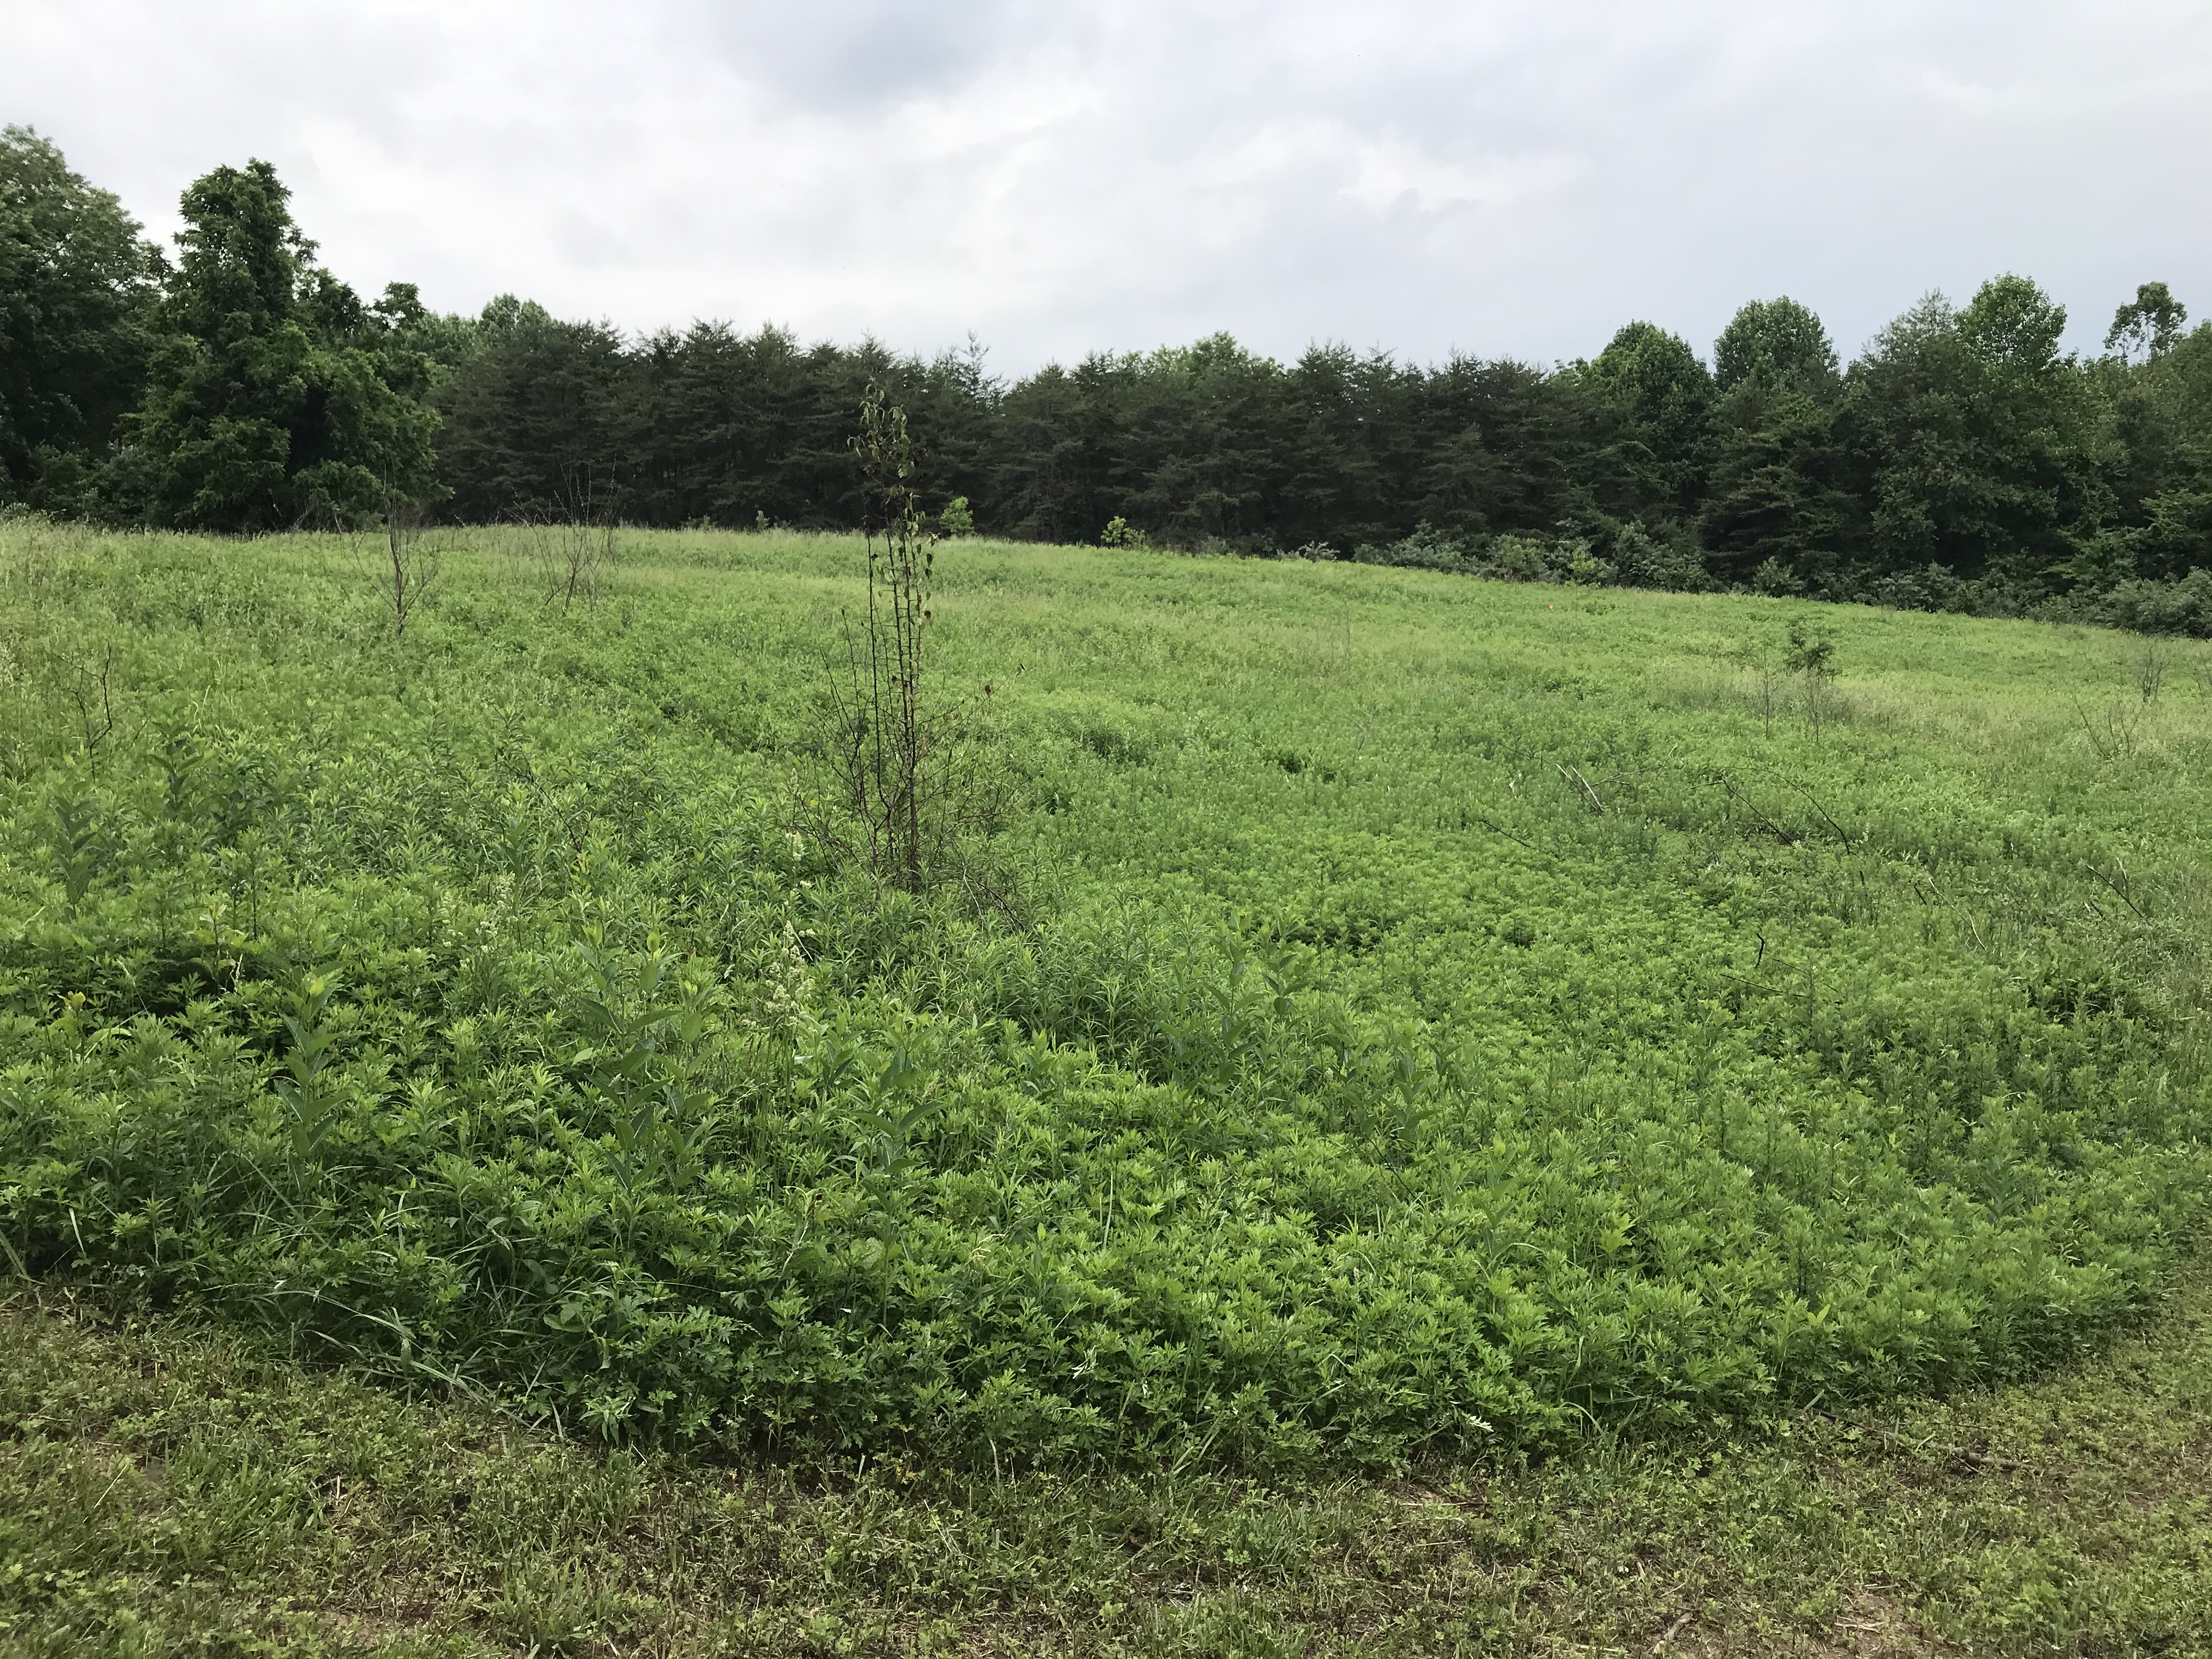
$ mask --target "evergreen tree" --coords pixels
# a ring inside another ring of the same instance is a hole
[[[1577,381],[1619,422],[1615,447],[1620,465],[1638,485],[1645,506],[1661,514],[1694,514],[1704,488],[1711,440],[1712,376],[1686,342],[1647,321],[1624,325],[1595,362],[1577,366]]]
[[[1642,487],[1621,464],[1610,414],[1591,400],[1578,376],[1556,374],[1511,360],[1487,361],[1457,356],[1423,377],[1409,415],[1421,460],[1416,519],[1467,538],[1499,532],[1547,533],[1564,525],[1631,516],[1642,503]]]
[[[1052,362],[1009,389],[1000,407],[997,465],[992,494],[996,521],[1012,535],[1051,541],[1094,541],[1115,513],[1104,472],[1103,419],[1088,377]]]
[[[438,401],[446,425],[440,447],[440,479],[451,494],[450,511],[467,521],[495,521],[522,513],[564,510],[588,499],[604,506],[624,471],[623,397],[631,367],[622,336],[608,325],[558,321],[540,306],[507,294],[489,302],[476,322],[472,349],[458,371],[444,381]]]
[[[1267,529],[1285,547],[1325,544],[1342,550],[1402,535],[1405,514],[1421,497],[1424,427],[1417,401],[1424,377],[1378,352],[1361,356],[1341,345],[1315,345],[1291,368],[1273,401],[1286,404],[1279,461],[1271,467],[1278,500]]]

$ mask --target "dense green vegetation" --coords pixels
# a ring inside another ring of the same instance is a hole
[[[1600,1430],[1706,1431],[1749,1415],[2005,1377],[2078,1353],[2153,1295],[2205,1203],[2203,769],[2212,678],[2203,648],[2021,623],[1462,580],[1422,571],[965,542],[940,558],[933,632],[946,693],[980,690],[1014,810],[991,848],[1011,903],[885,891],[802,831],[823,686],[864,565],[857,538],[627,534],[593,603],[557,599],[525,532],[453,532],[435,605],[394,641],[389,599],[344,537],[222,541],[4,526],[8,711],[0,728],[0,1236],[14,1266],[281,1332],[305,1355],[489,1388],[572,1432],[986,1469],[1088,1462],[1288,1472],[1554,1447]]]
[[[1404,363],[1322,344],[1285,366],[1216,339],[997,380],[979,343],[930,361],[707,323],[638,339],[504,296],[475,318],[434,315],[404,282],[371,304],[320,264],[268,163],[216,168],[186,191],[173,262],[35,133],[0,132],[0,1638],[7,1650],[1300,1653],[1604,1650],[2208,1652],[2202,1419],[2212,1091],[2205,1051],[2212,672],[2212,332],[2156,282],[2118,309],[2099,357],[2064,352],[2065,311],[2020,276],[1917,303],[1846,364],[1816,315],[1787,298],[1743,306],[1711,350],[1636,321],[1588,362]]]
[[[1591,359],[1555,368],[1466,357],[1425,368],[1319,343],[1290,365],[1253,355],[1226,336],[1147,353],[1102,353],[1003,383],[977,345],[928,361],[707,322],[637,338],[504,295],[473,318],[432,315],[404,282],[369,305],[315,260],[268,165],[218,168],[189,189],[175,270],[43,139],[8,129],[0,160],[0,500],[112,523],[241,531],[357,518],[397,495],[466,522],[611,514],[640,525],[845,528],[857,521],[859,483],[848,447],[865,389],[880,382],[908,412],[922,449],[926,504],[1001,536],[1095,543],[1114,526],[1165,545],[1413,565],[1549,582],[1754,591],[1994,615],[2039,614],[2159,632],[2212,634],[2212,331],[2159,282],[2117,308],[2100,356],[2062,351],[2066,311],[2023,276],[1994,277],[1962,305],[1926,296],[1844,364],[1818,317],[1787,298],[1744,305],[1704,360],[1687,341],[1647,320],[1627,324]]]

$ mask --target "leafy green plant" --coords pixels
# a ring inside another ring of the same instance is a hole
[[[110,862],[110,851],[104,830],[101,804],[89,794],[55,799],[47,805],[54,832],[54,857],[66,902],[73,913],[85,902],[94,883]]]
[[[286,1134],[294,1180],[304,1186],[319,1159],[335,1122],[340,1099],[327,1069],[337,1033],[325,1019],[335,984],[328,975],[306,975],[291,997],[291,1009],[280,1018],[291,1042],[284,1062],[287,1073],[275,1078],[272,1086],[283,1108]]]
[[[1830,632],[1801,618],[1790,623],[1783,662],[1786,670],[1812,678],[1832,678],[1837,671],[1834,665],[1835,642]]]
[[[1834,682],[1838,672],[1834,661],[1836,645],[1832,635],[1826,629],[1800,618],[1790,623],[1782,665],[1800,677],[1808,720],[1816,737],[1835,712]]]
[[[1802,577],[1779,558],[1770,557],[1760,564],[1750,579],[1751,592],[1769,597],[1791,597],[1803,594],[1806,585]]]

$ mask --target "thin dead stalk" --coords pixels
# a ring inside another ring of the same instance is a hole
[[[862,474],[867,553],[866,598],[860,617],[844,616],[846,665],[830,678],[823,740],[836,811],[809,812],[817,834],[863,862],[878,881],[914,894],[943,884],[957,885],[985,907],[1007,908],[1001,884],[971,854],[975,839],[989,836],[1002,812],[1004,791],[998,769],[988,764],[971,730],[976,710],[956,708],[936,695],[930,650],[935,536],[920,507],[916,461],[904,414],[872,385],[861,410],[861,431],[853,446]]]
[[[2123,862],[2116,860],[2116,867],[2120,872],[2118,880],[2092,862],[2086,866],[2090,872],[2142,920],[2147,922],[2151,919],[2131,896],[2132,880]]]
[[[620,491],[613,483],[589,469],[571,473],[557,500],[522,512],[518,520],[524,532],[526,554],[550,603],[557,600],[565,614],[580,600],[589,611],[596,611],[603,574],[614,569],[619,557]]]
[[[403,641],[409,621],[429,598],[441,574],[441,550],[428,537],[422,509],[394,493],[388,495],[384,522],[386,562],[384,576],[393,617],[395,641]]]
[[[1578,767],[1570,767],[1563,763],[1554,763],[1560,775],[1573,787],[1578,787],[1597,815],[1605,816],[1607,809],[1595,788]]]
[[[96,667],[88,662],[70,659],[64,659],[64,692],[76,706],[88,774],[93,781],[97,781],[100,747],[113,732],[115,723],[112,681],[115,653],[111,647],[101,657]]]
[[[1486,815],[1476,814],[1476,821],[1490,830],[1532,851],[1547,857],[1553,856],[1543,848],[1508,830]]]

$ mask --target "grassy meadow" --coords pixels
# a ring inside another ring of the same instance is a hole
[[[0,1459],[0,1638],[28,1652],[382,1645],[395,1650],[1394,1652],[1650,1649],[2207,1652],[2212,1531],[2197,1480],[2204,1291],[2188,1261],[2212,1178],[2205,1042],[2212,649],[2082,629],[1761,599],[1487,582],[1414,570],[961,541],[940,548],[933,641],[942,693],[971,708],[1008,806],[985,857],[1005,902],[879,892],[810,830],[825,685],[863,587],[857,537],[629,533],[593,599],[560,599],[520,532],[450,532],[434,599],[396,641],[371,544],[105,535],[19,519],[0,529],[0,1271],[15,1275]],[[1832,643],[1832,675],[1787,666],[1790,627]]]

